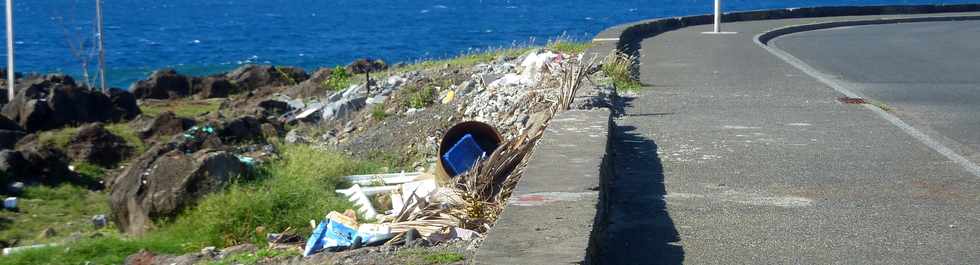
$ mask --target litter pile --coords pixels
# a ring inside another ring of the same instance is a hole
[[[555,114],[568,108],[576,92],[588,73],[594,68],[594,59],[586,62],[579,58],[548,51],[534,51],[522,57],[520,65],[509,62],[476,65],[472,79],[444,93],[442,98],[452,100],[453,95],[472,95],[469,102],[458,105],[460,111],[469,121],[461,122],[445,131],[439,144],[436,161],[427,171],[421,172],[346,176],[352,187],[335,191],[347,197],[357,207],[343,213],[331,212],[318,223],[311,220],[311,226],[315,229],[304,247],[304,255],[308,256],[323,250],[338,251],[378,245],[432,245],[460,240],[469,241],[481,238],[492,226],[519,179],[537,140],[541,137],[548,123]],[[382,82],[382,91],[394,81]]]

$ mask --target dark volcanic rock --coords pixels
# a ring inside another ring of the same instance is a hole
[[[167,68],[154,71],[147,79],[138,81],[132,84],[129,90],[133,93],[136,98],[141,99],[149,98],[156,99],[166,99],[183,97],[189,95],[190,91],[191,80],[186,76],[178,74],[176,70]]]
[[[8,130],[19,131],[23,131],[23,128],[20,126],[15,122],[6,117],[7,116],[0,115],[0,130]]]
[[[196,91],[201,98],[221,98],[228,97],[230,94],[238,92],[236,86],[223,77],[206,77],[204,78],[196,79],[195,84],[194,91]]]
[[[19,151],[9,150],[0,150],[0,172],[6,176],[8,182],[16,179],[22,179],[28,177],[30,164]],[[0,183],[5,185],[7,183]]]
[[[80,128],[76,135],[71,139],[67,148],[69,157],[74,161],[84,161],[105,167],[113,167],[120,162],[133,151],[133,147],[129,146],[124,139],[106,130],[101,123],[93,123]]]
[[[323,83],[329,79],[333,70],[332,68],[318,68],[310,77],[310,78],[286,89],[283,93],[292,98],[305,98],[317,96],[324,96],[324,93],[328,92],[326,88],[324,88]]]
[[[117,88],[113,88],[109,90],[109,97],[113,107],[113,115],[112,120],[114,121],[129,120],[134,118],[141,114],[141,111],[137,103],[137,99],[131,92]]]
[[[226,142],[234,142],[257,141],[264,142],[262,123],[254,117],[250,116],[244,116],[230,121],[225,124],[222,127],[219,134],[222,140]]]
[[[57,185],[63,183],[71,183],[92,188],[100,188],[101,184],[91,180],[83,179],[77,174],[68,170],[69,160],[67,156],[59,150],[52,147],[43,145],[35,141],[28,143],[21,143],[17,150],[28,163],[22,168],[16,171],[23,173],[17,176],[15,180],[27,183],[36,183],[50,185]]]
[[[9,149],[14,147],[17,142],[26,135],[22,128],[16,123],[10,120],[4,116],[0,114],[0,149]]]
[[[257,105],[261,108],[263,116],[278,116],[283,114],[293,109],[291,108],[288,103],[276,100],[270,100],[264,100]]]
[[[268,65],[245,65],[226,74],[227,79],[232,81],[239,89],[247,91],[269,86],[274,86],[293,85],[293,82],[299,83],[309,78],[309,77],[302,68],[292,67],[276,67]]]
[[[193,119],[178,117],[172,112],[168,111],[157,116],[145,127],[139,130],[139,136],[143,139],[147,139],[160,136],[174,135],[185,131],[193,127],[196,123]]]
[[[24,137],[26,133],[22,131],[6,130],[0,129],[0,149],[10,149],[15,147],[16,143]]]
[[[245,175],[247,168],[236,156],[226,152],[206,149],[190,154],[178,149],[178,143],[157,144],[137,159],[113,182],[110,202],[113,220],[121,231],[132,234],[142,234],[152,227],[152,221],[160,218],[171,217],[207,194],[224,189],[234,178]]]
[[[13,101],[3,107],[2,114],[29,132],[59,128],[68,125],[75,125],[93,122],[118,121],[134,117],[139,110],[135,105],[135,101],[125,99],[127,93],[116,92],[114,100],[103,93],[76,86],[70,77],[59,75],[49,75],[45,76],[33,76],[25,79]]]

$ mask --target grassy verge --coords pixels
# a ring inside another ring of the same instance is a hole
[[[217,100],[191,100],[186,100],[149,101],[140,105],[141,110],[144,115],[153,116],[153,117],[157,116],[161,113],[168,111],[174,112],[177,116],[193,118],[209,112],[217,111],[221,105],[221,101]]]
[[[90,191],[84,188],[70,185],[63,185],[58,187],[45,187],[37,186],[27,187],[18,203],[19,211],[0,211],[0,238],[8,243],[18,242],[19,245],[28,245],[52,243],[57,243],[68,237],[73,233],[84,236],[91,235],[96,231],[90,220],[95,214],[109,214],[107,195],[101,192]],[[54,229],[54,234],[42,236],[41,232],[47,229]]]
[[[474,66],[475,64],[490,62],[496,59],[496,58],[504,56],[516,57],[533,49],[529,47],[516,47],[510,48],[491,49],[486,51],[464,54],[453,58],[437,60],[428,60],[422,61],[395,69],[396,72],[404,72],[415,71],[430,68],[439,68],[445,66],[461,68]]]
[[[281,159],[262,166],[257,178],[247,182],[233,184],[228,190],[208,196],[197,205],[173,220],[160,222],[158,229],[143,237],[133,238],[109,232],[101,238],[82,239],[62,246],[29,250],[0,260],[0,265],[13,264],[83,264],[87,261],[97,264],[120,264],[125,257],[143,249],[161,253],[179,254],[199,250],[206,246],[224,247],[241,243],[263,243],[266,232],[278,232],[289,228],[301,235],[310,233],[308,222],[312,219],[320,220],[329,211],[351,208],[351,204],[333,192],[338,187],[346,186],[343,175],[374,172],[378,167],[375,163],[352,160],[344,156],[302,145],[287,145],[281,147]],[[60,192],[53,194],[35,194],[46,199],[45,203],[56,213],[47,214],[52,220],[38,222],[37,218],[29,222],[41,224],[65,220],[64,214],[54,210],[82,207],[75,205],[64,206],[57,203],[70,203],[103,205],[94,212],[106,213],[107,209],[105,194],[101,194],[89,201],[65,196],[74,192]],[[77,215],[89,218],[93,210],[85,210]],[[41,228],[36,228],[25,234],[31,233]],[[88,222],[77,223],[91,226]]]
[[[572,54],[577,54],[585,52],[588,48],[592,47],[592,42],[579,42],[568,40],[562,39],[558,39],[547,44],[546,48],[554,51],[563,53]]]
[[[451,264],[465,259],[464,255],[459,253],[445,250],[432,250],[419,248],[419,249],[403,250],[397,254],[397,258],[400,259],[400,264],[424,265]]]

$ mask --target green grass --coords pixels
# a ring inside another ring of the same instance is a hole
[[[66,127],[61,129],[46,131],[39,134],[38,139],[41,144],[53,147],[66,152],[72,137],[76,135],[80,127]],[[137,156],[146,150],[146,145],[138,136],[137,132],[127,123],[115,123],[111,124],[105,124],[104,128],[111,133],[121,137],[133,148],[133,152],[130,156]]]
[[[338,91],[346,89],[352,84],[351,75],[347,73],[346,69],[340,66],[336,66],[331,72],[331,73],[327,80],[323,81],[321,85],[324,89],[335,91]]]
[[[206,113],[217,111],[221,105],[221,101],[217,100],[169,100],[171,101],[148,102],[141,105],[140,107],[143,114],[148,116],[155,117],[164,112],[169,111],[174,112],[177,116],[194,118]]]
[[[423,108],[433,104],[435,102],[436,92],[435,88],[430,85],[428,85],[421,88],[409,88],[408,93],[410,93],[407,102],[408,107],[415,108]]]
[[[480,63],[485,63],[490,62],[501,56],[516,57],[521,55],[531,50],[533,48],[525,47],[515,47],[513,48],[506,48],[492,49],[485,51],[465,54],[455,57],[446,59],[434,60],[426,60],[422,61],[402,67],[396,69],[397,72],[403,72],[416,71],[429,68],[440,68],[447,65],[460,68],[470,67]]]
[[[93,182],[97,182],[103,180],[107,169],[100,167],[100,166],[85,162],[75,162],[73,164],[75,172],[79,174],[84,178]]]
[[[96,231],[90,220],[91,217],[97,214],[109,214],[108,199],[107,193],[91,191],[84,188],[71,185],[63,185],[58,187],[28,186],[18,203],[19,211],[0,211],[0,240],[10,241],[18,240],[20,245],[28,245],[60,242],[67,237],[76,232],[86,235]],[[38,238],[39,233],[48,228],[55,229],[56,235],[50,238]]]
[[[635,79],[632,73],[632,68],[635,62],[635,58],[626,54],[618,53],[607,56],[601,68],[604,73],[609,76],[613,84],[618,91],[637,91],[641,89],[642,85],[639,81]]]
[[[371,116],[374,120],[379,121],[381,121],[385,119],[388,115],[385,104],[381,103],[383,104],[374,104],[374,106],[372,106],[371,112]]]
[[[375,172],[380,166],[370,162],[353,160],[339,154],[303,145],[286,145],[280,147],[281,159],[260,166],[258,176],[252,180],[234,184],[225,191],[207,196],[196,205],[173,220],[158,222],[158,228],[142,237],[131,237],[110,233],[98,239],[85,239],[62,246],[28,251],[0,259],[0,265],[13,264],[83,264],[86,260],[99,264],[120,264],[125,257],[143,249],[161,253],[177,254],[196,251],[207,246],[225,247],[241,243],[264,244],[265,232],[278,232],[290,227],[297,234],[304,235],[310,233],[309,220],[320,220],[331,210],[342,211],[353,206],[333,191],[347,185],[341,176]],[[88,218],[95,213],[108,213],[106,195],[64,186],[56,189],[39,187],[29,189],[30,198],[45,198],[45,201],[26,201],[25,214],[36,213],[37,217],[27,218],[17,217],[14,224],[27,224],[16,230],[5,228],[2,233],[20,232],[16,235],[30,236],[43,230],[48,223],[63,222],[77,216],[82,220],[74,221],[75,225],[89,225]],[[43,207],[44,211],[37,211],[32,207]],[[6,234],[0,234],[0,238],[11,238]]]
[[[433,250],[421,248],[413,249],[403,250],[397,253],[396,256],[401,259],[401,264],[422,265],[429,265],[448,264],[461,261],[465,259],[464,255],[456,252],[441,250]]]
[[[78,132],[79,128],[77,127],[66,127],[60,129],[45,131],[38,135],[38,141],[43,145],[51,146],[57,148],[61,150],[65,150],[70,142],[71,138]]]
[[[248,242],[259,243],[263,241],[265,234],[257,233],[257,229],[272,232],[282,231],[289,227],[301,235],[311,232],[307,222],[312,219],[318,220],[331,210],[342,211],[353,206],[334,192],[338,187],[347,186],[341,176],[354,174],[374,172],[379,167],[372,163],[352,160],[341,155],[316,149],[305,145],[282,145],[282,159],[263,166],[260,179],[252,182],[235,184],[226,191],[206,197],[198,206],[181,216],[171,224],[178,233],[188,232],[203,236],[202,245],[227,246]]]
[[[111,133],[121,137],[133,148],[133,152],[132,156],[137,156],[141,154],[146,150],[147,146],[138,135],[137,131],[131,127],[128,123],[115,123],[111,124],[106,124],[104,128]]]
[[[577,54],[585,52],[588,48],[592,47],[592,42],[578,42],[569,40],[561,39],[556,39],[548,44],[546,47],[547,48],[553,51],[570,54]]]

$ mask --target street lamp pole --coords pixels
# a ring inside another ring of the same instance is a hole
[[[14,64],[14,43],[13,36],[14,38],[13,25],[13,6],[12,0],[6,0],[6,19],[7,41],[7,66],[8,102],[13,101],[15,93],[14,90],[15,75]]]
[[[101,4],[102,0],[96,0],[96,10],[97,22],[98,38],[99,60],[99,69],[100,87],[101,91],[106,92],[105,69],[105,60],[104,43],[103,20]]]
[[[722,15],[723,15],[721,9],[722,9],[721,0],[714,0],[714,8],[713,27],[713,31],[707,32],[701,32],[704,34],[733,34],[737,32],[725,32],[721,31]]]

